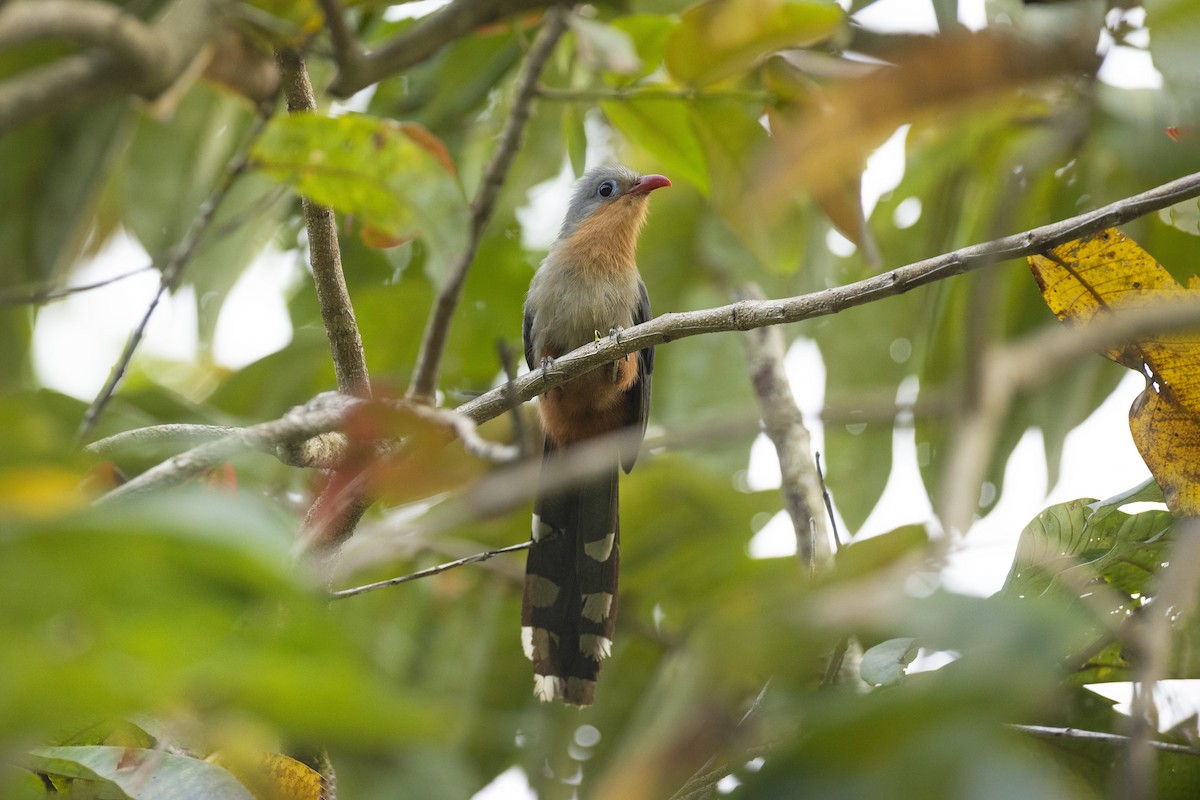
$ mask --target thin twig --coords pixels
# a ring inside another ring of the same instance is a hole
[[[831,654],[822,678],[820,686],[825,689],[835,684],[841,671],[850,642],[850,636],[846,635],[840,638]]]
[[[820,483],[823,500],[830,524],[830,528],[832,533],[836,551],[840,551],[843,546],[838,530],[831,499],[824,477],[820,462],[821,456],[819,452],[815,452],[815,466]]]
[[[104,287],[153,269],[154,265],[150,264],[107,278],[87,284],[82,284],[55,289],[47,289],[24,294],[8,294],[0,295],[0,307],[33,304],[38,304],[80,293]]]
[[[343,599],[375,590],[398,585],[419,579],[436,575],[454,568],[469,564],[482,562],[503,554],[529,549],[534,544],[532,540],[500,548],[478,553],[405,575],[347,589],[332,591],[330,595],[331,599]]]
[[[542,30],[529,52],[517,81],[513,102],[494,154],[486,169],[471,206],[471,218],[468,242],[451,268],[438,296],[427,323],[408,396],[419,401],[432,403],[452,317],[460,300],[467,273],[473,261],[486,226],[491,217],[506,175],[520,145],[536,91],[536,82],[566,27],[566,12],[559,7],[547,11]]]
[[[520,12],[541,8],[556,4],[547,0],[456,0],[446,7],[411,26],[367,54],[338,65],[338,73],[328,88],[328,92],[335,97],[347,97],[387,77],[398,74],[434,55],[439,49],[481,26]]]
[[[246,170],[249,150],[265,128],[268,118],[260,116],[238,155],[233,160],[216,187],[198,210],[196,218],[180,243],[171,250],[162,266],[160,285],[138,324],[131,333],[121,354],[111,371],[107,380],[85,413],[76,435],[76,443],[82,443],[95,426],[128,368],[133,356],[143,337],[152,315],[164,295],[175,290],[180,283],[184,269],[194,254],[221,204],[226,199],[236,180]]]
[[[716,786],[722,779],[731,773],[731,765],[727,760],[718,761],[715,756],[710,756],[700,768],[671,796],[669,800],[699,800],[703,798],[713,798],[716,794]],[[758,710],[770,685],[770,679],[762,687],[750,706],[737,724],[736,728],[742,728]],[[746,760],[763,755],[768,751],[767,747],[748,748],[745,754]]]
[[[778,101],[778,96],[768,91],[750,90],[699,90],[694,88],[672,89],[657,87],[623,87],[612,89],[563,89],[554,87],[538,86],[536,90],[539,97],[550,101],[565,102],[586,102],[591,103],[609,100],[679,100],[684,101],[729,100],[762,105],[775,105]]]

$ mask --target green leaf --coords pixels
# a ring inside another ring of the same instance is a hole
[[[1021,533],[1015,558],[1002,592],[1017,596],[1038,596],[1055,589],[1073,594],[1091,594],[1091,580],[1100,579],[1136,606],[1135,596],[1149,593],[1159,564],[1164,560],[1173,537],[1172,518],[1167,511],[1155,510],[1131,515],[1119,510],[1116,504],[1106,505],[1093,500],[1081,499],[1049,507],[1040,513]]]
[[[880,686],[892,685],[899,682],[904,677],[907,667],[917,655],[919,648],[914,638],[896,638],[887,640],[869,649],[863,654],[860,664],[860,674],[863,680],[869,684]]]
[[[227,93],[201,83],[192,89],[168,121],[140,116],[119,181],[125,220],[152,258],[160,259],[181,243],[246,140],[255,117],[245,105]],[[286,195],[262,175],[244,174],[235,180],[188,263],[183,282],[195,288],[199,341],[203,347],[210,347],[222,304],[239,278],[272,238],[287,208]]]
[[[671,19],[665,15],[633,14],[615,19],[612,23],[612,27],[624,32],[632,42],[640,62],[640,69],[630,75],[621,76],[621,84],[652,74],[662,65],[669,33],[675,26]]]
[[[729,480],[677,458],[660,458],[640,465],[622,487],[622,600],[648,617],[655,604],[661,604],[673,624],[702,619],[707,607],[717,602],[724,587],[734,587],[754,563],[747,554],[748,543],[753,534],[752,520],[756,514],[777,509],[780,500],[777,491],[746,493],[738,491]],[[691,554],[686,560],[675,557],[681,547]]]
[[[323,331],[313,327],[299,329],[286,347],[246,366],[229,376],[207,399],[213,409],[248,420],[260,420],[280,416],[291,408],[306,402],[318,392],[335,389],[335,377],[329,354],[329,342]]]
[[[587,138],[584,123],[585,115],[576,104],[568,103],[564,105],[562,118],[563,134],[572,170],[576,176],[582,175],[586,168],[586,158]]]
[[[85,463],[86,459],[73,452],[75,431],[86,407],[80,400],[49,390],[41,390],[0,395],[0,429],[6,431],[4,447],[0,449],[0,469],[22,465],[58,463]]]
[[[1158,212],[1158,216],[1161,221],[1179,230],[1194,236],[1200,236],[1200,201],[1193,199],[1176,204]]]
[[[168,493],[150,500],[103,506],[40,521],[6,525],[0,537],[0,638],[8,644],[0,650],[0,744],[44,734],[55,728],[76,728],[96,718],[123,717],[135,711],[153,715],[201,707],[211,714],[248,714],[299,740],[357,741],[429,735],[437,729],[436,714],[415,704],[380,680],[359,648],[330,623],[323,600],[290,565],[295,521],[252,497],[193,491]]]
[[[450,258],[461,248],[467,225],[467,204],[443,146],[423,127],[357,114],[329,118],[311,113],[274,118],[251,152],[253,164],[260,172],[294,188],[309,199],[358,218],[395,238],[421,237],[431,251],[435,273],[444,270]]]
[[[711,188],[704,152],[691,124],[688,105],[680,100],[668,99],[644,99],[635,97],[625,100],[602,101],[601,107],[611,123],[622,132],[631,143],[647,152],[659,169],[674,180],[686,180],[707,195]]]
[[[708,85],[748,70],[767,54],[788,47],[803,47],[828,39],[841,28],[845,16],[837,4],[820,2],[795,2],[791,0],[731,0],[727,2],[704,2],[684,13],[680,25],[670,34],[666,49],[666,64],[669,71],[682,81],[697,86]]]
[[[97,781],[108,785],[116,793],[101,795],[126,800],[254,800],[253,795],[226,770],[203,760],[156,750],[105,746],[37,748],[31,753],[30,766],[42,773],[90,782]]]
[[[1149,50],[1156,68],[1162,74],[1165,84],[1182,98],[1191,95],[1200,85],[1200,56],[1195,47],[1195,36],[1200,30],[1200,11],[1195,4],[1184,0],[1148,0],[1145,4],[1147,26],[1151,31]]]
[[[0,163],[4,163],[6,192],[0,193],[0,279],[1,288],[29,291],[64,275],[87,247],[97,248],[112,230],[103,224],[92,230],[101,191],[128,136],[130,116],[123,104],[104,105],[88,114],[71,113],[53,119],[24,125],[0,138]]]
[[[618,27],[577,15],[571,15],[570,22],[580,59],[590,68],[625,75],[632,75],[641,71],[642,64],[638,56],[632,39],[628,33]]]
[[[194,222],[201,204],[210,196],[241,146],[255,118],[248,108],[227,94],[199,83],[189,92],[169,120],[159,120],[147,115],[139,116],[118,180],[124,221],[153,258],[160,258],[181,241]]]
[[[923,554],[929,543],[928,533],[923,525],[905,525],[886,533],[853,542],[842,547],[835,556],[836,569],[833,578],[844,580],[863,577],[916,554]]]
[[[507,27],[496,27],[478,35],[460,38],[443,48],[432,58],[406,71],[403,75],[381,81],[372,97],[368,112],[383,117],[407,119],[427,127],[443,140],[460,164],[465,141],[480,134],[479,117],[487,111],[492,94],[519,61],[522,51],[517,37]]]

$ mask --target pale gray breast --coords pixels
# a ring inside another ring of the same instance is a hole
[[[547,260],[539,269],[532,280],[525,307],[533,314],[533,342],[535,355],[549,349],[566,352],[593,341],[597,332],[602,336],[608,335],[610,329],[631,327],[639,298],[637,271],[630,270],[618,275],[598,275],[551,263]]]

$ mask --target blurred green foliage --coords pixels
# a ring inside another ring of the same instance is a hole
[[[1011,723],[1123,733],[1122,718],[1082,685],[1129,678],[1130,655],[1111,623],[1149,603],[1174,533],[1169,516],[1083,500],[1047,509],[1024,530],[1005,589],[985,600],[935,588],[945,541],[917,525],[843,547],[831,571],[814,580],[791,559],[750,559],[749,539],[782,504],[778,493],[738,489],[759,414],[736,335],[694,337],[659,348],[653,424],[703,439],[695,448],[648,454],[622,488],[623,542],[619,634],[591,710],[538,705],[518,640],[521,559],[512,556],[331,604],[323,596],[332,578],[295,563],[294,539],[315,479],[257,452],[186,486],[136,503],[87,505],[102,490],[183,448],[167,441],[98,463],[72,441],[86,404],[38,385],[30,345],[40,303],[0,309],[0,797],[120,797],[249,796],[207,753],[329,748],[343,798],[465,798],[517,765],[540,797],[661,798],[714,796],[708,772],[734,775],[730,797],[1087,798],[1111,796],[1120,744],[1034,736]],[[439,385],[450,405],[494,386],[502,372],[495,342],[518,340],[522,297],[554,224],[529,217],[533,189],[602,157],[671,176],[674,188],[656,196],[638,256],[656,314],[721,305],[749,281],[776,297],[806,293],[1079,213],[1196,170],[1200,10],[1192,0],[1147,1],[1145,23],[1163,89],[1122,89],[1085,75],[1052,74],[998,94],[981,84],[933,118],[916,112],[860,134],[878,144],[905,124],[905,176],[870,209],[867,226],[882,263],[826,246],[846,196],[801,186],[762,205],[763,164],[787,128],[830,113],[860,65],[848,50],[886,60],[912,37],[866,32],[832,2],[633,0],[587,7],[557,48],[472,269],[450,336]],[[468,207],[512,104],[514,77],[540,21],[535,12],[466,32],[405,73],[386,78],[336,114],[320,90],[334,74],[317,4],[303,0],[237,3],[239,24],[255,46],[306,43],[321,112],[303,120],[278,113],[255,142],[252,104],[199,80],[165,110],[119,100],[29,123],[0,138],[0,296],[11,297],[61,286],[120,229],[131,233],[159,265],[184,236],[233,160],[252,145],[251,159],[187,266],[182,283],[196,292],[201,356],[192,387],[163,377],[171,364],[139,356],[94,436],[172,421],[236,425],[272,420],[335,384],[311,280],[299,268],[287,304],[294,335],[288,346],[238,370],[212,364],[208,351],[226,295],[267,245],[304,250],[297,189],[338,208],[343,264],[374,382],[385,394],[403,392],[444,267],[466,240]],[[788,329],[818,342],[827,370],[826,404],[843,421],[826,427],[827,482],[851,538],[875,505],[892,470],[893,402],[902,380],[918,386],[919,400],[959,396],[981,350],[1053,322],[1023,264],[1012,262]],[[425,536],[418,504],[372,510],[333,576],[338,586],[395,576],[528,536],[528,508]],[[1016,400],[990,453],[988,512],[1012,449],[1030,427],[1040,428],[1053,483],[1064,437],[1112,391],[1120,370],[1097,356]],[[1099,39],[1105,23],[1086,0],[1040,7],[998,2],[992,27],[1025,42],[1068,28]],[[1130,223],[1128,232],[1182,280],[1195,268],[1196,202]],[[949,411],[914,423],[923,479],[936,506],[956,423]],[[376,48],[416,23],[385,19],[383,2],[345,2],[354,37]],[[1160,753],[1158,797],[1194,797],[1200,759]],[[1184,619],[1174,632],[1167,676],[1197,679],[1196,623]],[[63,55],[57,47],[0,52],[1,81]],[[1138,21],[1109,14],[1110,35],[1139,48]],[[916,650],[952,655],[944,668],[909,674]],[[152,764],[157,783],[130,782],[122,763]],[[860,174],[823,175],[848,192]],[[955,63],[911,82],[952,79]],[[162,4],[120,3],[143,15]],[[829,669],[830,653],[845,653],[842,671]]]

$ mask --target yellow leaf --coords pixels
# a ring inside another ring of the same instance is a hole
[[[1200,516],[1200,377],[1194,365],[1200,360],[1200,337],[1195,333],[1174,333],[1146,337],[1106,349],[1105,356],[1146,376],[1147,385],[1130,410],[1130,427],[1136,446],[1162,489],[1168,508],[1177,516]],[[1144,308],[1198,296],[1197,282],[1193,279],[1186,288],[1132,240],[1113,228],[1050,250],[1043,255],[1029,257],[1028,262],[1049,307],[1064,322],[1083,325],[1114,311]]]
[[[1149,386],[1135,399],[1129,414],[1131,432],[1140,454],[1163,491],[1164,500],[1170,511],[1177,516],[1197,516],[1200,512],[1200,421],[1194,413],[1180,406],[1170,392],[1155,391]]]
[[[1031,256],[1028,261],[1048,306],[1064,322],[1087,323],[1098,315],[1111,310],[1144,307],[1162,299],[1170,293],[1185,291],[1172,276],[1146,252],[1117,229],[1106,229],[1086,239],[1073,241],[1048,251],[1045,255]],[[1136,345],[1109,349],[1106,356],[1134,370],[1141,370],[1143,358]]]
[[[323,783],[321,774],[299,761],[277,753],[262,753],[257,760],[249,760],[218,752],[211,755],[207,760],[229,771],[260,800],[323,800]]]
[[[12,514],[28,518],[43,518],[57,515],[84,504],[85,499],[79,492],[81,476],[68,470],[46,466],[25,466],[0,471],[0,518]]]

